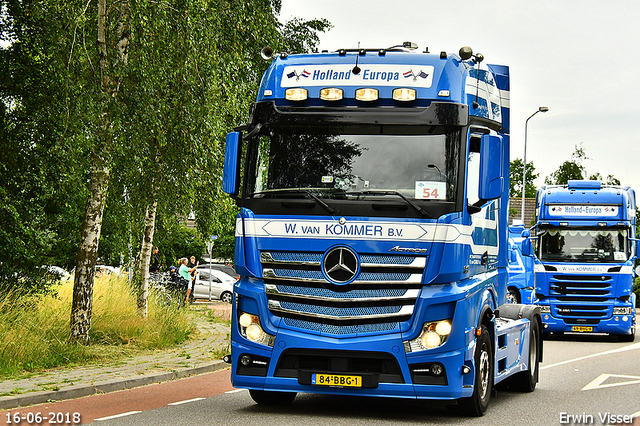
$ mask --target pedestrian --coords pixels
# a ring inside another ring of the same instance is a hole
[[[149,272],[154,273],[155,273],[159,272],[160,266],[160,261],[159,250],[156,246],[155,248],[154,246],[149,267]]]
[[[189,299],[194,287],[197,272],[196,270],[199,263],[195,263],[195,257],[192,256],[191,258],[194,264],[192,268],[189,267],[187,258],[180,259],[181,265],[179,270],[179,274],[186,279],[188,283],[185,304],[189,304]]]
[[[191,256],[190,259],[188,266],[191,272],[191,275],[194,276],[196,268],[199,266],[199,261],[196,262],[196,260],[195,256]]]

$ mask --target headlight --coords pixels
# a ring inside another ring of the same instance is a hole
[[[246,313],[239,312],[238,322],[240,334],[247,339],[253,342],[273,347],[275,340],[275,336],[265,332],[261,326],[260,320],[259,316]]]
[[[537,305],[539,308],[541,313],[551,313],[551,309],[549,305]]]
[[[410,341],[404,341],[405,352],[412,352],[436,348],[443,345],[447,340],[451,332],[451,319],[446,320],[424,323],[421,334],[417,338]]]
[[[632,312],[632,308],[630,307],[614,307],[613,310],[613,315],[624,315],[631,314]]]

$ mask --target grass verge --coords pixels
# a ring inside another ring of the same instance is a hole
[[[149,349],[164,349],[183,342],[196,332],[189,310],[163,306],[156,302],[154,295],[150,292],[147,318],[142,318],[136,312],[136,298],[133,294],[126,278],[104,276],[95,280],[89,345],[72,344],[68,342],[73,285],[72,281],[64,281],[51,294],[19,297],[15,294],[0,295],[0,379],[4,380],[28,373],[59,367],[111,361]]]

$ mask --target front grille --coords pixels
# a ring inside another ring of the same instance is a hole
[[[569,301],[573,298],[579,299],[584,301],[590,298],[598,299],[610,297],[613,297],[613,281],[612,276],[608,275],[554,275],[550,277],[549,287],[550,286],[550,295],[562,297],[564,301]]]
[[[272,252],[262,252],[261,259],[269,309],[274,314],[284,318],[284,326],[333,335],[347,335],[384,332],[398,330],[398,323],[411,317],[422,283],[422,277],[426,263],[426,257],[422,256],[364,254],[360,256],[360,272],[348,285],[334,285],[326,279],[321,269],[324,253]]]

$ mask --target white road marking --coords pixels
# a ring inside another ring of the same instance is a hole
[[[130,411],[132,412],[128,412],[111,416],[101,418],[97,418],[93,420],[95,421],[101,421],[108,420],[116,418],[122,417],[139,413],[141,413],[141,411]]]
[[[168,405],[172,406],[179,405],[183,404],[197,401],[205,399],[206,398],[200,397],[199,398],[195,398],[187,400],[170,403]]]
[[[582,391],[587,390],[606,388],[634,384],[640,384],[640,377],[636,376],[632,376],[611,374],[602,374],[581,389]],[[627,381],[607,384],[602,384],[608,379],[612,377],[614,378],[627,379],[631,379]]]
[[[565,365],[570,363],[592,358],[605,355],[613,354],[626,351],[640,349],[640,343],[637,343],[620,348],[585,356],[580,357],[568,360],[553,364],[540,367],[540,370],[542,370],[558,366]]]
[[[228,394],[235,393],[245,391],[248,389],[235,389],[235,390],[224,392]]]

